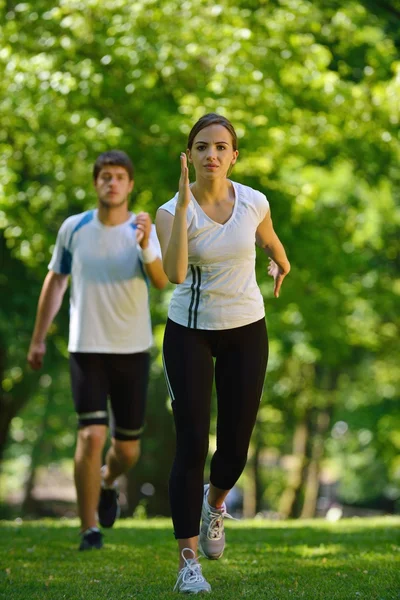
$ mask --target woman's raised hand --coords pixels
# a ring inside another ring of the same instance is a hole
[[[190,199],[189,175],[188,171],[187,160],[186,154],[182,151],[180,155],[181,169],[181,173],[179,183],[179,192],[177,206],[181,208],[185,208],[189,205]]]

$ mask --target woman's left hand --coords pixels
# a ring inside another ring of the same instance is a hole
[[[284,278],[289,273],[290,267],[286,270],[280,267],[273,259],[269,258],[268,273],[274,280],[274,296],[278,299],[281,286]]]

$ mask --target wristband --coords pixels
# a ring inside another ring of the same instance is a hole
[[[156,250],[154,246],[149,241],[149,244],[147,248],[143,249],[139,247],[140,249],[140,257],[143,264],[148,264],[154,262],[158,257],[157,251]]]

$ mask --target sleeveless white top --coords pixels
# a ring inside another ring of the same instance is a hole
[[[269,203],[264,194],[249,187],[232,181],[235,195],[235,202],[231,218],[224,224],[220,224],[208,217],[192,195],[187,212],[188,242],[188,269],[185,281],[175,288],[170,304],[168,315],[171,320],[186,327],[196,329],[219,330],[239,327],[261,320],[265,315],[263,298],[255,278],[255,260],[256,256],[255,243],[256,230],[265,217],[269,209]],[[159,208],[174,215],[178,196],[178,192],[172,199]]]

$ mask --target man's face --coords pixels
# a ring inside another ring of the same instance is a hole
[[[123,167],[119,166],[107,165],[102,168],[97,177],[94,183],[99,202],[105,207],[114,208],[127,203],[129,195],[133,188],[134,184],[133,180],[130,180],[127,170]]]

